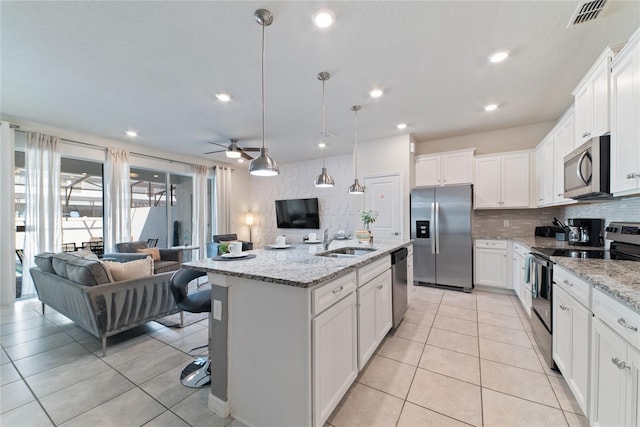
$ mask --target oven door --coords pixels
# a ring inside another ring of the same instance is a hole
[[[581,145],[582,150],[575,150],[565,157],[564,162],[564,197],[577,197],[588,194],[593,192],[592,187],[593,170],[592,155],[592,147],[590,143]]]
[[[532,315],[536,315],[550,334],[552,331],[552,286],[553,280],[552,276],[553,270],[553,263],[537,254],[532,253],[532,283]]]

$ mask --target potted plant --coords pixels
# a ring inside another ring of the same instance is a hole
[[[356,236],[360,243],[366,243],[372,241],[372,236],[370,228],[370,224],[375,222],[379,214],[376,210],[360,210],[360,217],[363,224],[364,229],[356,230]]]

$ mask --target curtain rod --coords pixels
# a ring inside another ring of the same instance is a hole
[[[129,154],[139,157],[154,159],[163,161],[167,161],[170,163],[177,163],[192,166],[195,164],[189,163],[177,160],[173,160],[151,155],[141,153],[131,152],[130,150]],[[60,140],[70,143],[89,147],[94,148],[106,149],[107,147],[100,146],[98,145],[80,141],[73,140],[65,138],[60,138]],[[19,132],[26,133],[27,131],[21,129],[16,125],[11,125],[15,131]],[[217,166],[213,166],[214,169]]]

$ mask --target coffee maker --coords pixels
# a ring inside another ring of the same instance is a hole
[[[604,245],[603,233],[604,231],[604,219],[581,218],[574,218],[572,219],[568,219],[568,224],[570,229],[569,236],[569,244],[574,245],[579,245],[599,247]]]

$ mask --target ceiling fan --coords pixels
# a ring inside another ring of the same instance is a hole
[[[238,139],[231,138],[229,139],[230,143],[228,146],[215,142],[209,141],[208,143],[219,146],[224,148],[224,149],[202,153],[205,154],[210,154],[222,152],[225,152],[227,157],[237,159],[243,158],[249,160],[253,160],[253,157],[245,152],[259,152],[261,148],[242,148],[238,146]]]

